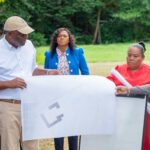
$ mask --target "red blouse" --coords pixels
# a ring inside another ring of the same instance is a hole
[[[132,72],[128,69],[127,64],[122,64],[124,65],[117,65],[115,68],[129,83],[133,86],[141,85],[150,84],[150,66],[146,65],[147,64],[142,64],[138,71],[134,72]],[[113,81],[116,85],[116,86],[121,85],[123,84],[113,75],[111,73],[108,77],[107,75],[107,78]]]

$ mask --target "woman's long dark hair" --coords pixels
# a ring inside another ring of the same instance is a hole
[[[52,35],[51,40],[50,50],[51,48],[51,56],[54,57],[52,56],[56,53],[56,49],[58,45],[57,42],[57,38],[60,32],[62,31],[66,31],[68,33],[69,39],[68,47],[70,48],[72,54],[73,49],[76,47],[75,40],[74,36],[72,35],[70,31],[66,28],[58,28],[57,31],[56,29]]]

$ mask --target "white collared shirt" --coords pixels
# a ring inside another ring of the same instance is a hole
[[[35,58],[36,52],[34,47],[31,41],[27,40],[24,46],[23,46],[16,48],[9,44],[5,38],[4,36],[1,40],[0,38],[0,81],[4,81],[11,80],[17,77],[19,77],[23,78],[27,76],[31,76],[33,71],[37,66],[36,67],[36,62]],[[8,89],[0,90],[0,99],[16,99],[20,100],[20,89],[16,88],[17,89]]]

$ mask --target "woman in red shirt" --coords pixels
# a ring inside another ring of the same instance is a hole
[[[143,42],[139,42],[141,43],[137,43],[130,46],[128,50],[127,57],[127,64],[119,65],[116,66],[115,69],[116,70],[123,76],[125,80],[129,82],[132,86],[136,86],[141,85],[150,84],[150,66],[143,63],[145,56],[144,54],[146,50],[145,45]],[[144,131],[144,150],[150,150],[150,113],[147,112],[146,117],[146,125]],[[116,85],[116,86],[123,85],[113,74],[110,74],[107,78],[113,81]]]

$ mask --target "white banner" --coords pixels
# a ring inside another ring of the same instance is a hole
[[[99,134],[112,134],[114,129],[115,107],[115,85],[110,81],[104,77],[96,76],[34,76],[26,79],[27,84],[27,88],[21,92],[22,108],[22,116],[23,136],[23,140],[27,140],[47,138],[60,137],[76,135]]]
[[[143,134],[144,122],[146,103],[146,98],[140,98],[120,97],[116,97],[116,125],[114,134],[110,135],[87,135],[81,136],[80,149],[81,150],[100,150],[98,149],[107,150],[143,150],[142,148],[143,138]]]

